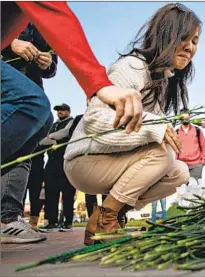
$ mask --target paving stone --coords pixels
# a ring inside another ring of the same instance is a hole
[[[75,228],[73,232],[69,232],[59,233],[61,232],[47,234],[47,241],[34,244],[24,244],[20,245],[14,244],[1,244],[1,265],[0,276],[6,276],[11,277],[15,276],[20,277],[26,276],[31,277],[36,276],[40,277],[55,276],[61,277],[62,276],[72,277],[76,276],[93,277],[101,277],[105,276],[110,277],[129,277],[133,276],[138,277],[187,277],[205,277],[205,271],[195,272],[195,273],[180,271],[176,271],[171,268],[163,271],[151,270],[133,272],[127,271],[120,271],[120,269],[115,267],[99,267],[98,263],[70,263],[50,265],[51,264],[20,272],[15,272],[15,267],[24,264],[33,262],[58,254],[83,247],[83,228]]]

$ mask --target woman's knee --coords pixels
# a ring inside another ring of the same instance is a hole
[[[174,160],[173,155],[169,148],[165,148],[168,150],[164,151],[166,150],[160,145],[156,143],[154,148],[153,149],[150,153],[151,158],[153,161],[154,163],[154,159],[156,159],[156,163],[159,164],[161,169],[165,174],[170,171],[174,164]]]
[[[167,175],[172,178],[173,178],[174,181],[173,184],[176,188],[177,187],[181,186],[183,184],[187,184],[189,180],[190,176],[189,169],[187,165],[184,162],[177,160],[174,162],[176,163],[174,167],[170,173]]]
[[[183,162],[182,161],[178,161],[179,178],[179,180],[180,185],[183,184],[187,184],[189,180],[190,176],[189,169],[187,165]]]

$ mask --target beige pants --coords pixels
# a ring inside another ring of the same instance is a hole
[[[133,151],[114,154],[98,155],[90,155],[78,157],[70,161],[65,161],[64,168],[66,175],[75,188],[88,194],[104,194],[109,192],[114,198],[121,202],[140,209],[149,203],[175,193],[176,187],[188,182],[189,176],[189,171],[187,165],[180,161],[175,160],[171,147],[167,144],[167,153],[158,143],[151,143],[151,144],[141,147]]]

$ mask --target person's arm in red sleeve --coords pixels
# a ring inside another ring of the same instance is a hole
[[[16,3],[24,13],[33,23],[51,47],[61,58],[65,63],[77,80],[89,98],[90,97],[103,87],[112,85],[107,76],[105,68],[99,64],[92,51],[88,43],[82,28],[77,18],[67,5],[65,2],[28,1],[30,2],[16,2]]]
[[[71,71],[89,98],[96,93],[98,98],[105,103],[115,108],[116,112],[116,116],[113,125],[114,128],[119,128],[126,125],[126,132],[128,133],[139,130],[142,124],[142,112],[143,110],[141,98],[141,93],[131,88],[120,88],[113,85],[108,78],[104,67],[100,65],[91,50],[81,26],[78,20],[72,11],[67,6],[66,2],[52,2],[31,1],[27,2],[16,2],[16,3],[27,17],[37,28],[44,38],[62,59]]]
[[[204,131],[200,130],[200,142],[201,156],[201,161],[205,166],[205,138],[203,134],[203,132]]]

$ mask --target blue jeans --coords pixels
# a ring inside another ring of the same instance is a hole
[[[50,104],[48,99],[44,92],[40,87],[9,65],[1,61],[1,127],[2,141],[1,139],[2,155],[2,164],[10,161],[20,156],[26,155],[32,152],[36,147],[39,141],[46,136],[53,122],[53,117],[50,108]],[[30,168],[30,160],[17,166],[10,167],[2,170],[1,199],[1,221],[7,223],[16,219],[18,215],[22,215],[23,212],[22,203],[28,179]]]
[[[166,203],[166,198],[161,199],[159,200],[161,205],[162,213],[162,218],[165,220],[167,218]],[[159,201],[156,201],[152,202],[152,221],[155,222],[156,222],[157,218],[157,202]]]

